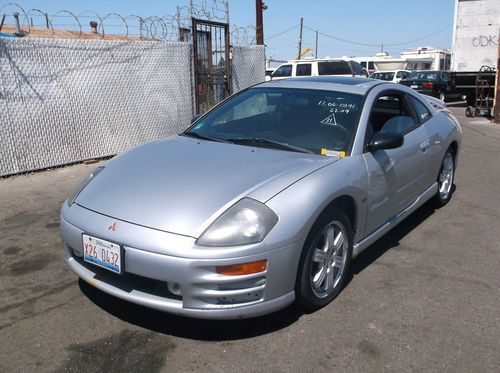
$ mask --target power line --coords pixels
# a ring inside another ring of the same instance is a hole
[[[453,25],[449,24],[447,26],[440,29],[434,32],[418,38],[411,40],[403,42],[394,43],[388,44],[384,43],[384,46],[390,47],[393,46],[399,46],[416,42],[428,38],[437,34],[451,27]],[[328,38],[350,44],[365,46],[375,47],[379,47],[381,43],[375,44],[367,43],[350,40],[338,37],[331,35],[318,31],[319,34]],[[303,27],[310,31],[316,32],[317,30],[314,29],[305,25]]]
[[[284,45],[269,47],[266,48],[268,49],[278,49],[286,47],[296,46],[297,43],[295,42],[293,43],[292,43]]]
[[[265,38],[265,40],[268,40],[276,37],[291,31],[298,27],[300,25],[298,24],[297,24],[292,27],[281,32]]]

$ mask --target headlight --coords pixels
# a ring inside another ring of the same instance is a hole
[[[81,192],[92,179],[100,172],[104,169],[104,166],[99,166],[81,182],[71,195],[67,200],[67,204],[71,207],[71,206]]]
[[[243,198],[227,210],[209,226],[209,227],[200,237],[197,242],[201,246],[233,246],[251,244],[261,242],[278,222],[278,216],[268,207],[264,204],[255,200],[248,198]]]

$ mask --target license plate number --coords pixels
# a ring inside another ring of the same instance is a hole
[[[412,85],[410,86],[413,90],[414,89],[418,88],[418,85]]]
[[[122,274],[122,254],[121,247],[117,244],[98,238],[90,236],[84,234],[82,237],[83,241],[83,257],[84,261],[103,268],[115,273]]]

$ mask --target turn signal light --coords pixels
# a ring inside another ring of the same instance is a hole
[[[267,266],[267,260],[258,260],[260,261],[223,266],[217,266],[215,271],[219,274],[229,276],[235,276],[244,275],[262,272],[266,270]]]

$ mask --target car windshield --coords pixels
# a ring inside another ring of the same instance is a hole
[[[372,78],[377,79],[388,81],[392,81],[394,76],[394,72],[377,72],[372,74]]]
[[[438,77],[438,72],[436,71],[414,71],[416,72],[412,72],[408,78],[408,79],[417,80],[425,80],[423,79],[430,80],[436,80]]]
[[[255,87],[235,96],[217,107],[187,130],[183,135],[245,145],[265,147],[327,155],[339,155],[347,151],[355,133],[361,105],[362,96],[334,91]]]

